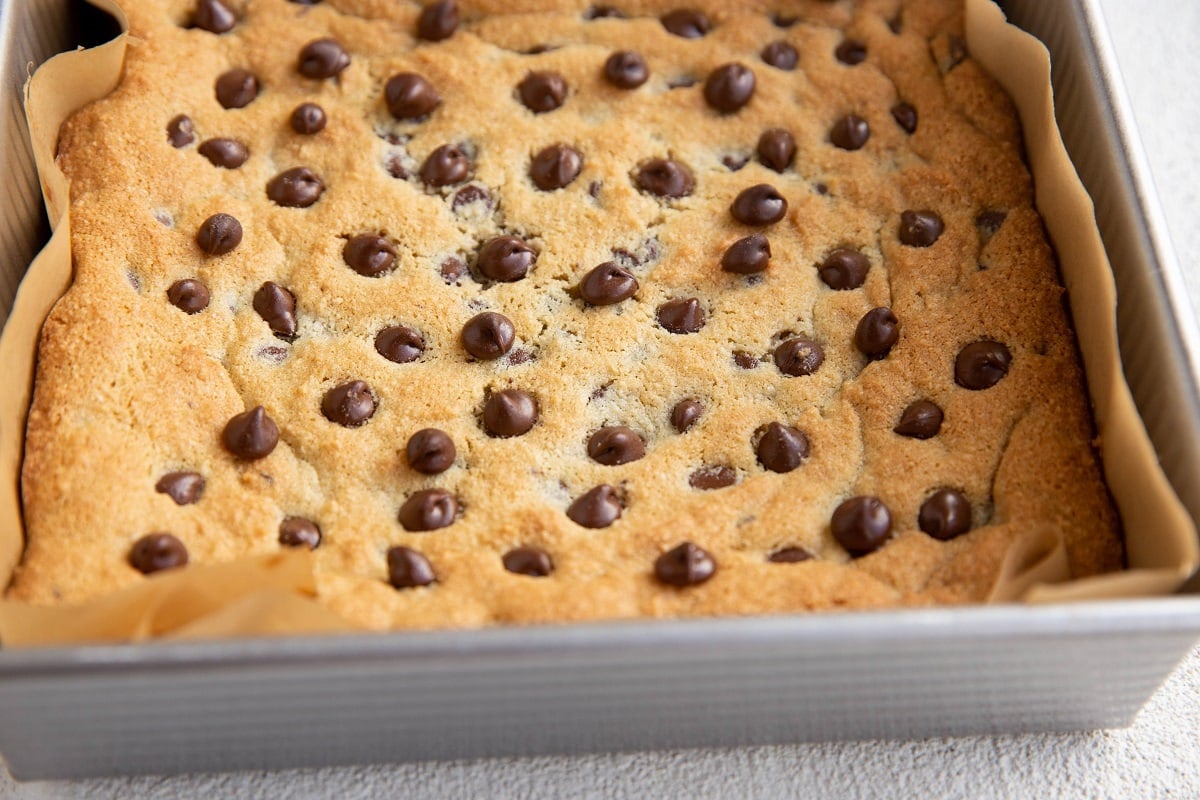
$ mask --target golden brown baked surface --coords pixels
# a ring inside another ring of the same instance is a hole
[[[1035,530],[1060,533],[1075,576],[1120,568],[1118,525],[1095,460],[1082,377],[1051,252],[1035,210],[1012,105],[964,51],[957,2],[615,2],[622,16],[606,16],[584,2],[466,2],[425,12],[416,3],[330,0],[311,6],[275,0],[135,0],[124,80],[116,92],[76,114],[61,131],[60,162],[71,180],[75,282],[44,328],[22,480],[28,547],[8,596],[37,603],[75,602],[145,579],[142,573],[181,561],[212,562],[316,542],[321,599],[348,618],[377,628],[954,603],[985,599],[1012,541]]]

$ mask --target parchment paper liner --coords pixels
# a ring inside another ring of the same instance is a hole
[[[1010,547],[988,601],[1045,602],[1156,595],[1172,593],[1200,561],[1195,527],[1164,476],[1123,377],[1117,349],[1114,280],[1094,219],[1093,205],[1071,165],[1054,121],[1048,53],[1039,41],[1005,22],[1001,10],[990,0],[966,0],[966,33],[969,52],[1012,96],[1020,113],[1039,206],[1057,252],[1080,344],[1104,458],[1104,471],[1123,521],[1129,570],[1070,582],[1063,542],[1054,530],[1035,527]],[[0,638],[6,646],[106,641],[348,631],[355,627],[316,602],[312,559],[307,552],[292,551],[158,574],[135,586],[74,608],[40,608],[0,601]],[[74,110],[107,94],[120,80],[126,34],[103,47],[56,56],[40,68],[26,86],[26,110],[53,236],[25,276],[0,343],[0,360],[10,378],[0,392],[0,581],[7,583],[24,547],[19,482],[26,416],[30,402],[37,341],[42,322],[72,280],[68,184],[54,160],[60,125]],[[90,0],[111,13],[125,26],[125,16],[111,0]]]

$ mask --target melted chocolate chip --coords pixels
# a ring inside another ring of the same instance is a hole
[[[427,157],[420,170],[421,179],[429,186],[441,187],[463,182],[468,179],[472,165],[469,157],[463,149],[455,144],[446,144],[438,147]]]
[[[839,248],[829,253],[818,268],[819,276],[828,287],[835,290],[850,290],[859,288],[863,285],[870,267],[869,259],[863,254],[857,251],[845,248]]]
[[[649,76],[649,70],[643,57],[635,51],[616,51],[609,56],[604,65],[604,76],[608,83],[620,89],[635,89],[645,83]]]
[[[733,362],[738,368],[747,370],[757,368],[761,363],[760,358],[756,355],[747,351],[741,350],[737,350],[732,353]]]
[[[307,208],[318,201],[325,189],[323,182],[308,167],[296,167],[280,173],[269,181],[266,188],[267,196],[276,204],[284,207]]]
[[[910,104],[906,102],[901,102],[891,108],[891,113],[893,118],[896,122],[906,133],[911,134],[916,131],[918,120],[917,110]]]
[[[716,490],[734,485],[737,481],[737,474],[735,470],[727,466],[719,465],[712,465],[699,468],[689,475],[689,485],[694,488],[705,491]]]
[[[149,574],[163,570],[185,566],[188,562],[188,552],[183,543],[172,534],[159,532],[143,536],[134,543],[129,553],[129,564],[143,574]]]
[[[680,400],[673,408],[670,417],[671,424],[679,434],[683,434],[696,422],[703,413],[703,407],[698,401],[691,399]]]
[[[716,562],[708,552],[691,542],[685,542],[656,558],[654,566],[655,575],[660,582],[679,587],[698,585],[710,579],[717,570]]]
[[[616,489],[607,483],[595,487],[579,497],[568,508],[566,514],[574,522],[584,527],[593,529],[606,528],[620,518],[623,510],[622,504]]]
[[[841,503],[832,515],[831,530],[835,539],[854,557],[865,555],[881,547],[890,535],[892,526],[890,512],[882,501],[872,496],[855,496]]]
[[[791,563],[801,563],[805,561],[812,560],[814,557],[810,552],[800,547],[785,547],[771,554],[767,560],[772,563],[790,564]]]
[[[878,307],[867,312],[859,322],[854,335],[854,341],[857,348],[870,359],[875,360],[884,358],[899,339],[899,321],[889,307]]]
[[[852,39],[846,39],[838,45],[835,51],[835,55],[838,60],[844,64],[852,66],[862,63],[867,58],[867,49],[866,44],[858,40]]]
[[[567,187],[581,172],[583,159],[582,153],[571,147],[561,144],[555,144],[540,151],[533,157],[530,167],[530,176],[535,185],[543,191],[551,191]]]
[[[333,387],[325,393],[321,403],[322,414],[330,421],[348,428],[358,427],[364,424],[374,415],[376,408],[376,401],[367,383],[361,380],[355,380]]]
[[[708,17],[701,11],[690,9],[679,9],[669,12],[660,18],[661,23],[667,31],[677,36],[688,39],[702,38],[711,31],[712,25]]]
[[[523,279],[536,261],[537,253],[527,244],[515,236],[501,236],[492,239],[485,243],[478,253],[476,265],[480,272],[488,279],[503,282],[513,282]]]
[[[939,432],[944,416],[941,408],[931,401],[927,400],[917,400],[905,408],[897,424],[893,430],[899,435],[923,440],[931,438]]]
[[[460,21],[458,6],[456,0],[440,0],[425,6],[418,17],[416,33],[419,39],[427,41],[442,41],[449,38],[455,33]]]
[[[182,506],[197,503],[201,497],[206,485],[206,481],[200,473],[188,471],[177,471],[165,474],[155,483],[155,490],[159,493],[167,494],[177,505]]]
[[[1002,210],[988,210],[980,213],[976,218],[975,223],[980,238],[981,244],[987,244],[995,234],[999,231],[1007,216],[1006,212]]]
[[[297,133],[303,135],[310,135],[318,133],[326,127],[327,119],[324,110],[316,103],[307,102],[299,105],[295,108],[290,116],[290,126]]]
[[[170,303],[186,313],[190,315],[198,313],[207,308],[210,302],[210,292],[203,282],[195,279],[183,279],[173,283],[167,290],[167,296]]]
[[[346,264],[359,274],[368,277],[378,277],[390,271],[395,267],[397,252],[393,244],[385,237],[374,234],[360,234],[349,239],[343,247],[343,258]]]
[[[776,223],[785,216],[788,206],[787,200],[770,184],[758,184],[741,191],[731,205],[731,214],[739,222],[749,225],[764,225]]]
[[[243,236],[243,230],[239,221],[233,216],[223,213],[218,213],[207,218],[198,229],[196,236],[196,241],[201,250],[209,255],[222,255],[233,251],[241,243]]]
[[[350,65],[350,56],[338,42],[331,38],[322,38],[311,42],[304,46],[300,52],[297,68],[300,73],[306,77],[314,79],[326,79],[336,76]]]
[[[445,259],[440,266],[439,272],[443,279],[448,284],[456,284],[467,271],[467,267],[461,259],[452,256]]]
[[[459,508],[457,500],[453,495],[442,489],[433,488],[416,492],[403,503],[398,514],[398,520],[407,531],[420,532],[435,530],[449,526],[455,521]]]
[[[421,118],[432,112],[441,102],[441,97],[429,81],[419,74],[404,71],[393,76],[386,82],[384,95],[386,106],[393,117],[400,120],[413,120]]]
[[[278,541],[280,545],[291,548],[303,547],[309,550],[314,550],[319,546],[322,540],[322,534],[318,525],[313,521],[304,517],[296,516],[289,516],[282,521],[278,528]]]
[[[797,147],[794,138],[787,130],[780,128],[774,128],[766,131],[761,135],[757,144],[756,152],[761,163],[773,170],[781,173],[793,163]]]
[[[275,448],[279,439],[279,430],[277,425],[267,414],[263,406],[259,405],[249,411],[236,415],[229,420],[222,432],[222,441],[226,449],[237,458],[244,460],[257,460],[269,455]]]
[[[823,363],[825,357],[823,349],[818,343],[804,337],[792,337],[779,344],[774,351],[773,356],[776,366],[783,374],[795,377],[811,375],[818,370]]]
[[[297,334],[296,299],[291,291],[269,280],[258,289],[253,299],[253,308],[268,324],[271,331],[279,338],[289,341],[294,340]]]
[[[487,399],[484,406],[482,416],[483,425],[488,434],[495,437],[506,438],[523,435],[533,428],[538,419],[538,406],[536,400],[529,394],[519,389],[507,389],[491,394]]]
[[[524,546],[510,550],[503,555],[502,562],[505,569],[512,573],[532,577],[546,577],[553,572],[554,566],[549,554],[539,548]]]
[[[420,332],[412,328],[404,326],[389,326],[380,330],[375,338],[375,350],[386,359],[395,363],[408,363],[414,361],[421,356],[425,349],[425,342]]]
[[[457,212],[467,207],[478,204],[488,211],[492,209],[492,198],[487,189],[476,184],[469,184],[456,191],[451,202],[451,210]]]
[[[723,114],[733,113],[744,107],[753,96],[756,86],[756,79],[752,70],[744,65],[736,62],[722,65],[709,74],[705,82],[704,91],[705,100],[710,107]]]
[[[599,265],[588,272],[581,281],[578,288],[579,294],[584,301],[593,306],[603,306],[615,304],[632,297],[639,290],[639,283],[630,271],[611,261]]]
[[[417,550],[403,546],[396,546],[388,549],[386,556],[389,584],[396,589],[417,588],[432,585],[437,579],[431,564],[425,556]]]
[[[767,64],[785,71],[793,71],[798,64],[798,53],[795,47],[783,40],[770,43],[761,51],[761,58]]]
[[[641,459],[645,454],[644,440],[634,431],[627,426],[607,426],[599,429],[588,438],[587,449],[589,457],[601,464],[609,466],[616,466]]]
[[[427,428],[418,431],[411,436],[406,445],[406,456],[409,466],[416,471],[426,474],[440,474],[452,466],[456,457],[456,447],[450,436],[443,431],[435,428]]]
[[[518,93],[522,103],[534,113],[545,113],[559,108],[566,99],[568,88],[565,78],[559,73],[551,71],[532,71],[517,85]]]
[[[938,490],[925,500],[919,510],[918,521],[920,529],[932,537],[944,541],[952,539],[968,531],[971,526],[971,505],[965,494],[959,490],[942,488]]]
[[[677,161],[656,158],[647,161],[639,166],[636,176],[638,189],[660,197],[676,198],[690,195],[695,187],[694,179],[688,167]]]
[[[244,69],[236,68],[228,71],[219,76],[215,84],[215,92],[216,98],[221,106],[226,109],[237,109],[245,107],[257,97],[260,88],[256,76]]]
[[[493,312],[483,312],[471,318],[463,327],[460,338],[464,348],[470,355],[479,360],[493,360],[501,357],[510,351],[515,339],[515,327],[509,318],[501,314]]]
[[[769,241],[765,235],[756,233],[738,240],[731,245],[723,254],[721,265],[723,271],[746,275],[762,272],[768,267],[771,256],[771,251]]]
[[[660,326],[674,334],[689,334],[697,332],[705,326],[706,316],[703,308],[697,298],[668,300],[657,308],[656,318]]]
[[[235,169],[241,166],[248,159],[250,154],[246,145],[237,140],[229,138],[214,138],[201,142],[197,151],[215,166],[228,169]]]
[[[990,388],[1000,381],[1008,372],[1012,359],[1011,351],[1003,344],[990,339],[971,343],[963,347],[956,358],[955,367],[955,380],[958,385],[971,390],[982,390]]]
[[[231,9],[219,0],[198,0],[193,16],[192,26],[213,33],[220,34],[225,33],[233,29],[237,22],[237,16]]]
[[[167,137],[170,144],[176,148],[181,148],[193,142],[195,138],[193,121],[187,116],[181,114],[172,118],[167,125]]]
[[[870,131],[867,121],[855,114],[847,114],[835,122],[830,131],[829,138],[831,143],[843,150],[854,151],[863,147],[869,139]]]
[[[944,229],[944,224],[940,216],[935,212],[926,210],[922,211],[907,210],[902,212],[898,234],[899,240],[906,245],[918,247],[929,247],[937,241]]]
[[[773,421],[761,430],[761,437],[756,447],[757,460],[764,468],[777,473],[787,473],[797,468],[810,455],[810,445],[807,436],[795,427],[783,425]]]

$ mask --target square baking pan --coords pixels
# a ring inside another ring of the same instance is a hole
[[[0,752],[18,779],[290,767],[387,761],[861,738],[890,738],[1124,727],[1200,635],[1200,597],[1177,597],[1040,606],[1001,606],[704,620],[607,623],[506,629],[0,651]],[[1164,469],[1194,520],[1200,519],[1200,335],[1154,198],[1097,0],[1010,0],[1003,4],[1011,20],[1043,40],[1052,53],[1057,112],[1069,152],[1096,202],[1097,219],[1116,274],[1119,328],[1127,377]],[[7,192],[1,229],[0,322],[6,315],[19,274],[46,235],[17,91],[30,64],[74,43],[63,0],[0,1],[0,29],[7,112],[0,126]]]

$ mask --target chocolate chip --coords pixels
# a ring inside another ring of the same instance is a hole
[[[749,156],[740,153],[722,156],[721,163],[732,172],[740,171],[750,160]]]
[[[164,474],[155,485],[155,491],[168,495],[177,505],[182,506],[197,503],[201,497],[207,482],[200,473],[188,471],[177,471]]]
[[[568,508],[566,514],[574,522],[584,527],[593,529],[606,528],[620,518],[623,509],[621,501],[616,489],[607,483],[595,487],[579,497]]]
[[[606,80],[612,85],[621,89],[634,89],[645,83],[649,76],[649,71],[645,61],[641,55],[633,51],[618,51],[611,54],[605,62],[603,71]]]
[[[764,271],[768,266],[771,255],[770,245],[766,235],[757,233],[735,241],[723,254],[721,265],[722,270],[739,274],[748,275]]]
[[[676,198],[691,195],[695,185],[691,171],[683,163],[672,160],[655,158],[647,161],[639,166],[636,176],[636,183],[641,190],[660,197]]]
[[[704,92],[705,100],[710,107],[723,114],[733,113],[744,107],[753,96],[757,81],[752,70],[741,63],[733,62],[719,66],[709,74],[705,82]]]
[[[862,63],[867,58],[867,49],[866,44],[858,40],[852,39],[846,39],[838,45],[835,51],[835,55],[838,60],[844,64],[852,66]]]
[[[289,341],[293,341],[297,333],[296,304],[295,296],[287,289],[274,282],[268,281],[259,288],[253,297],[253,308],[268,324],[271,331],[279,338]]]
[[[196,241],[201,250],[209,255],[222,255],[231,252],[241,243],[243,236],[242,226],[236,218],[228,214],[218,213],[207,218],[198,229],[196,236]]]
[[[515,340],[515,327],[509,318],[501,314],[493,312],[483,312],[471,318],[463,327],[460,338],[464,348],[473,357],[480,360],[493,360],[499,358],[509,352]]]
[[[359,274],[368,277],[378,277],[390,271],[396,266],[397,251],[394,245],[385,237],[375,234],[360,234],[349,239],[343,247],[343,258],[346,264]]]
[[[661,17],[661,23],[667,31],[677,36],[688,39],[702,38],[711,31],[712,25],[708,17],[701,11],[690,9],[679,9],[669,12]]]
[[[237,16],[232,10],[219,0],[198,0],[193,16],[192,23],[193,27],[217,34],[225,33],[233,29],[237,22]]]
[[[795,47],[785,41],[780,40],[769,44],[761,51],[761,58],[767,64],[785,71],[793,71],[798,64],[798,53]]]
[[[611,261],[599,265],[588,272],[581,281],[578,288],[579,294],[584,301],[593,306],[604,306],[618,303],[633,296],[639,290],[639,283],[630,271]]]
[[[300,51],[297,68],[300,73],[306,77],[314,79],[324,79],[334,77],[350,65],[350,56],[338,42],[331,38],[322,38],[306,44]]]
[[[660,582],[679,587],[698,585],[710,579],[717,570],[716,562],[708,552],[691,542],[685,542],[656,558],[654,566],[655,575]]]
[[[245,107],[257,97],[259,90],[259,84],[256,76],[244,69],[236,68],[228,71],[219,76],[215,84],[215,91],[216,97],[221,106],[226,109],[236,109]]]
[[[172,118],[167,125],[167,137],[170,144],[176,148],[181,148],[195,141],[194,126],[192,120],[186,115],[181,114]]]
[[[930,400],[917,400],[905,408],[897,424],[893,430],[899,435],[922,440],[928,439],[936,435],[939,431],[944,417],[942,409]]]
[[[712,465],[699,468],[689,475],[689,485],[694,488],[706,491],[716,490],[734,485],[737,481],[737,472],[730,467],[721,465]]]
[[[532,577],[545,577],[551,574],[554,568],[552,560],[546,552],[538,548],[525,546],[511,549],[503,555],[502,562],[505,569],[512,573]]]
[[[787,130],[780,128],[766,130],[759,138],[756,150],[760,162],[769,168],[781,173],[793,163],[797,147],[794,138]]]
[[[143,536],[134,543],[129,553],[129,564],[143,574],[149,574],[162,570],[185,566],[188,562],[188,552],[183,543],[173,535],[159,532]]]
[[[408,363],[414,361],[421,356],[425,349],[425,340],[417,330],[403,326],[389,326],[380,330],[375,338],[375,348],[379,354],[388,360],[397,363]]]
[[[303,135],[310,135],[318,133],[326,127],[327,119],[324,110],[316,103],[307,102],[299,105],[295,108],[290,116],[290,126],[297,133]]]
[[[279,439],[279,430],[276,424],[267,414],[263,406],[259,405],[249,411],[236,415],[229,420],[223,430],[222,439],[225,448],[236,457],[243,460],[257,460],[269,455],[275,448]]]
[[[644,440],[634,431],[627,426],[607,426],[599,429],[588,438],[587,449],[589,457],[601,464],[609,466],[616,466],[641,459],[645,454]]]
[[[190,315],[198,313],[207,308],[210,302],[210,293],[204,283],[195,279],[183,279],[173,283],[167,290],[167,296],[170,303],[186,313]]]
[[[411,174],[405,163],[406,154],[394,153],[388,157],[385,166],[389,174],[394,178],[401,180],[406,180]]]
[[[671,424],[679,434],[683,434],[696,422],[703,413],[703,407],[698,401],[691,399],[685,399],[680,401],[673,407],[670,418]]]
[[[456,284],[467,271],[465,263],[460,259],[456,257],[447,257],[442,263],[439,269],[439,273],[447,284]]]
[[[284,207],[307,208],[318,201],[325,189],[323,182],[308,167],[296,167],[280,173],[268,182],[266,190],[268,197],[276,204]]]
[[[807,436],[797,428],[772,422],[760,430],[760,438],[756,447],[757,460],[764,468],[777,473],[787,473],[797,468],[810,454],[810,445]]]
[[[427,157],[420,170],[421,179],[429,186],[442,187],[462,182],[468,178],[472,166],[470,158],[462,148],[455,144],[446,144],[438,147]]]
[[[900,242],[908,246],[922,247],[929,247],[937,241],[944,229],[944,224],[940,216],[935,212],[927,210],[919,211],[907,210],[902,212],[898,234]]]
[[[899,339],[899,321],[889,307],[878,307],[867,312],[859,322],[854,335],[854,341],[857,348],[870,359],[875,360],[884,358]]]
[[[804,337],[793,337],[782,342],[775,349],[773,355],[774,361],[777,367],[783,374],[795,377],[811,375],[819,369],[824,360],[824,352],[822,347],[816,342]]]
[[[388,549],[386,556],[389,584],[396,589],[417,588],[432,585],[436,580],[436,576],[428,559],[417,550],[403,546],[396,546]]]
[[[246,145],[237,140],[229,138],[214,138],[201,142],[197,151],[215,166],[230,169],[235,169],[241,166],[248,159],[250,154]]]
[[[278,542],[283,546],[291,548],[303,547],[312,550],[316,549],[322,541],[322,534],[318,525],[310,519],[298,516],[289,516],[282,521],[278,528]]]
[[[829,253],[818,268],[819,276],[828,287],[835,290],[851,290],[861,287],[865,281],[870,265],[869,259],[863,254],[857,251],[845,248],[839,248]]]
[[[476,204],[481,205],[486,211],[490,211],[492,207],[492,198],[487,189],[476,184],[469,184],[456,191],[451,202],[451,210],[457,212],[466,207]]]
[[[459,507],[456,498],[446,490],[434,488],[415,492],[402,505],[398,514],[398,520],[405,529],[412,532],[421,532],[435,530],[449,526],[455,521]]]
[[[890,512],[884,503],[875,496],[855,496],[841,503],[832,515],[831,530],[834,538],[854,557],[865,555],[879,548],[889,537],[892,526]]]
[[[800,547],[785,547],[771,554],[767,560],[772,563],[790,564],[791,563],[801,563],[805,561],[812,560],[814,557],[810,552]]]
[[[697,298],[668,300],[657,308],[656,318],[660,326],[674,334],[689,334],[697,332],[704,327],[706,320],[705,312]]]
[[[1005,221],[1007,214],[1004,210],[988,210],[980,213],[976,218],[975,223],[980,238],[981,244],[986,244],[999,230]]]
[[[863,147],[869,139],[870,133],[868,122],[855,114],[847,114],[835,122],[829,133],[830,142],[839,148],[850,151],[854,151]]]
[[[531,71],[518,85],[518,93],[522,103],[534,113],[545,113],[559,108],[565,101],[568,89],[565,78],[559,73],[551,71]]]
[[[408,72],[403,72],[392,76],[385,85],[385,103],[392,116],[400,120],[413,120],[421,118],[432,112],[441,102],[441,97],[429,81],[419,74]]]
[[[477,268],[488,279],[503,282],[513,282],[523,279],[536,261],[537,253],[527,244],[515,236],[500,236],[487,241],[480,250],[477,259]]]
[[[578,150],[563,144],[556,144],[543,149],[533,157],[530,167],[530,176],[536,186],[543,191],[552,191],[569,185],[581,172],[583,156]]]
[[[538,406],[536,400],[529,394],[519,389],[508,389],[492,394],[488,397],[483,408],[482,419],[485,430],[493,437],[505,438],[523,435],[533,428],[538,419]]]
[[[456,457],[456,447],[450,436],[443,431],[435,428],[427,428],[418,431],[411,436],[406,445],[406,456],[409,466],[416,471],[426,474],[440,474],[452,466]]]
[[[955,380],[958,385],[971,390],[982,390],[990,388],[1000,381],[1008,372],[1012,358],[1011,352],[1004,344],[991,340],[984,340],[971,343],[963,347],[956,358],[955,367]]]
[[[593,6],[583,12],[583,19],[589,21],[604,18],[608,18],[625,19],[625,14],[613,6]]]
[[[367,383],[361,380],[355,380],[333,387],[325,393],[321,403],[321,412],[330,421],[348,428],[358,427],[364,424],[374,415],[376,408],[376,401]]]
[[[758,184],[741,191],[731,205],[731,214],[738,221],[748,225],[763,225],[776,223],[786,215],[788,205],[787,200],[770,184]]]
[[[916,109],[910,104],[906,102],[901,102],[891,108],[891,113],[893,118],[896,122],[906,133],[911,134],[915,132],[917,127],[918,117]]]
[[[747,370],[757,368],[761,362],[759,356],[744,350],[735,350],[732,355],[733,361],[738,368]]]
[[[942,489],[938,490],[925,500],[919,509],[918,521],[920,529],[932,537],[944,541],[952,539],[968,531],[971,526],[971,507],[969,501],[963,492],[953,489]]]
[[[440,0],[424,6],[418,17],[416,33],[419,39],[427,41],[442,41],[451,37],[455,32],[460,22],[458,6],[456,0]]]

